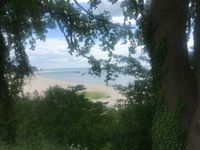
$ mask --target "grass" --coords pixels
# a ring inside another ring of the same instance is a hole
[[[89,99],[90,100],[95,100],[107,98],[111,98],[109,97],[111,96],[106,93],[105,93],[94,91],[90,92],[86,92],[85,94],[85,97]]]

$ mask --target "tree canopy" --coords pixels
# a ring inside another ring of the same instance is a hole
[[[195,150],[200,147],[199,121],[200,113],[199,97],[200,87],[199,73],[200,27],[200,7],[199,0],[167,0],[163,1],[157,0],[125,0],[120,3],[123,10],[125,21],[123,25],[111,23],[111,18],[108,13],[95,14],[94,11],[102,1],[98,0],[90,0],[88,10],[80,5],[77,0],[72,1],[68,0],[2,0],[0,3],[0,60],[0,112],[0,140],[10,141],[14,141],[14,124],[12,106],[14,99],[20,92],[24,82],[24,78],[32,73],[31,69],[25,49],[29,44],[34,48],[35,40],[38,38],[42,40],[46,38],[44,34],[48,28],[54,28],[58,26],[65,38],[68,45],[69,53],[76,52],[78,56],[82,56],[87,58],[93,70],[94,74],[99,75],[102,69],[107,69],[107,80],[112,79],[113,74],[117,71],[135,76],[139,79],[145,78],[151,74],[151,83],[153,91],[153,95],[156,105],[156,110],[153,121],[152,133],[153,149],[182,149],[184,147]],[[149,55],[151,67],[150,71],[142,66],[139,60],[133,57],[136,47],[142,45],[145,52]],[[103,51],[107,51],[109,56],[107,60],[98,60],[89,54],[91,47],[95,45],[95,41],[99,42]],[[130,44],[128,57],[114,55],[113,51],[117,42],[121,40],[128,41]],[[194,46],[194,56],[190,59],[187,46],[188,37],[193,28]],[[135,19],[137,28],[133,29],[126,22],[127,19]],[[122,68],[116,64],[127,62]],[[118,0],[109,0],[114,4]]]

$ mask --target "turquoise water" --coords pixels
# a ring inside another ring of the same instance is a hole
[[[87,83],[96,84],[105,84],[104,80],[105,80],[106,73],[104,71],[101,76],[102,77],[100,77],[93,75],[89,74],[89,69],[87,68],[64,68],[60,69],[45,69],[38,71],[38,74],[42,77],[44,77],[58,80],[71,81],[78,82],[81,84]],[[133,82],[134,80],[134,78],[129,76],[122,75],[118,75],[120,76],[114,81],[110,81],[109,83],[110,85],[119,84],[126,85],[130,82]]]

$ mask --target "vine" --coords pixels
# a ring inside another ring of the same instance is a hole
[[[180,126],[180,116],[182,111],[183,105],[183,104],[180,98],[179,100],[178,98],[176,108],[173,112],[168,112],[168,111],[165,106],[164,101],[164,95],[162,91],[162,85],[161,85],[163,77],[165,73],[165,70],[163,69],[165,57],[167,53],[168,47],[168,43],[166,39],[162,39],[160,43],[159,47],[154,56],[152,63],[153,84],[153,91],[156,104],[156,110],[153,122],[152,132],[153,150],[181,150],[183,147],[182,138],[182,134]]]
[[[183,108],[182,101],[178,99],[176,109],[174,112],[168,112],[165,107],[163,102],[159,104],[154,119],[152,130],[153,150],[182,150],[183,148],[182,136],[183,136],[180,126],[180,116]]]

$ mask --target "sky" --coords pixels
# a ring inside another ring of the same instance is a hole
[[[30,62],[31,65],[36,67],[40,69],[57,68],[86,68],[90,67],[86,59],[82,57],[76,57],[75,55],[71,55],[68,53],[67,44],[63,35],[59,29],[55,28],[56,29],[48,29],[48,33],[46,35],[46,40],[44,41],[37,40],[36,42],[36,46],[35,50],[26,49]],[[104,2],[96,9],[96,13],[100,13],[104,11],[104,10],[109,11],[112,17],[113,22],[118,23],[123,23],[124,19],[123,17],[122,10],[120,7],[120,1],[116,4],[115,5],[111,5],[107,0],[101,0]],[[128,56],[128,45],[121,45],[119,42],[115,47],[115,49],[114,53],[123,55]],[[97,58],[105,58],[106,56],[105,52],[101,52],[100,48],[97,44],[91,49],[91,54]],[[89,0],[77,0],[82,6],[87,7],[87,1]],[[193,43],[192,37],[191,39],[188,43],[188,48],[192,47]]]
[[[33,66],[35,66],[42,69],[55,68],[84,68],[89,67],[89,65],[86,59],[82,57],[76,57],[75,55],[71,55],[68,53],[67,44],[63,35],[59,29],[55,28],[56,29],[48,29],[48,33],[46,35],[46,40],[44,41],[37,40],[35,50],[31,50],[27,48],[26,51],[29,57],[30,63]],[[113,22],[122,23],[123,23],[123,19],[122,10],[120,7],[120,2],[114,5],[112,5],[108,2],[105,0],[103,0],[103,2],[100,6],[100,7],[96,9],[95,13],[100,13],[106,10],[106,11],[110,11],[110,13],[112,17]],[[97,58],[103,58],[106,56],[105,52],[101,52],[100,48],[97,44],[91,49],[91,54],[93,55]],[[115,46],[115,53],[117,54],[128,55],[128,50],[127,45],[121,45],[120,43]],[[87,0],[77,0],[81,5],[86,7],[87,5]]]

